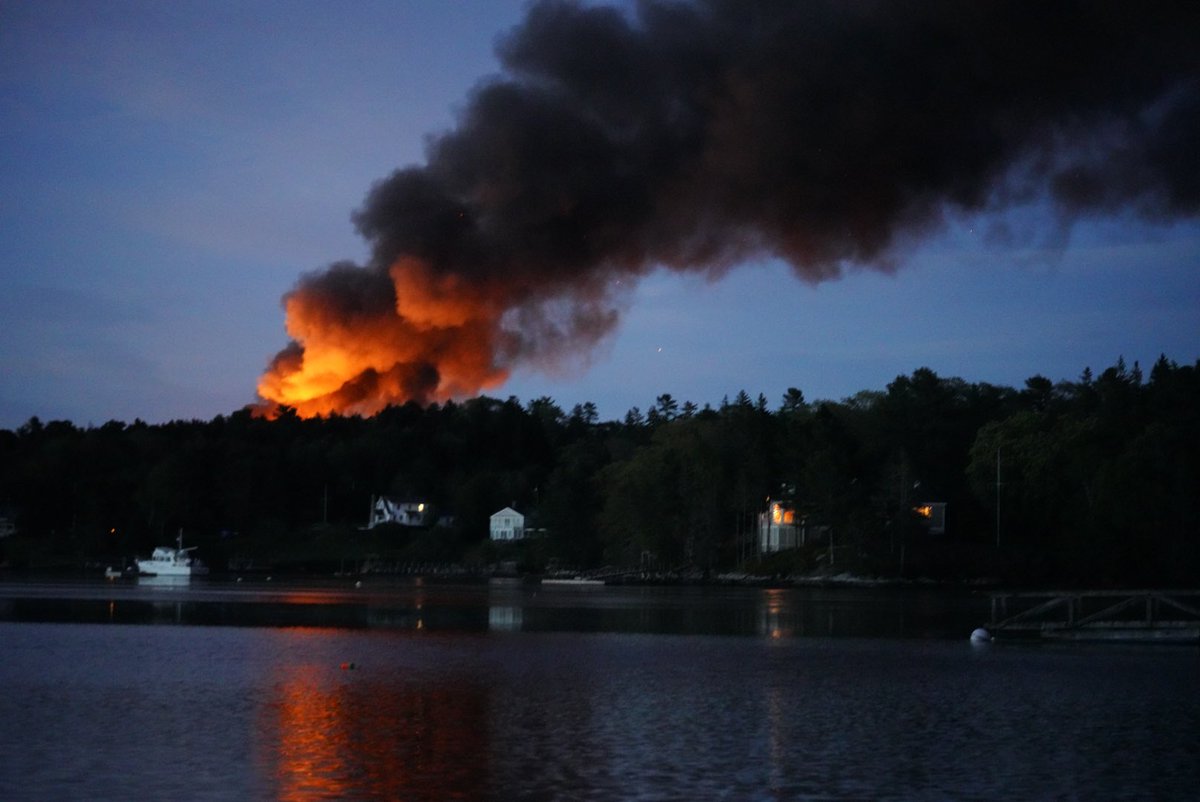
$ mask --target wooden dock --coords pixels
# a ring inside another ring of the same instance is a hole
[[[1120,591],[1075,591],[1007,592],[991,594],[991,620],[986,627],[993,637],[1046,638],[1086,640],[1200,643],[1200,590],[1124,590]]]

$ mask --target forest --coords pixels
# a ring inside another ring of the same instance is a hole
[[[372,417],[333,416],[304,419],[286,407],[268,419],[244,409],[206,421],[110,422],[98,426],[32,419],[15,430],[0,430],[0,513],[10,524],[0,543],[0,565],[7,571],[83,571],[148,552],[182,532],[216,572],[236,567],[319,572],[371,565],[453,565],[480,572],[503,562],[527,571],[633,567],[662,576],[721,577],[732,573],[780,578],[820,574],[1081,587],[1193,586],[1200,567],[1200,362],[1181,366],[1163,355],[1148,372],[1120,361],[1096,375],[1086,368],[1077,380],[1056,382],[1035,374],[1020,389],[942,377],[926,367],[840,401],[810,401],[795,387],[776,402],[742,393],[705,407],[664,394],[619,420],[601,421],[591,402],[564,409],[547,396],[527,402],[480,397],[457,403],[393,406]],[[755,530],[768,498],[789,500],[816,536],[797,549],[760,555]],[[428,527],[366,526],[372,500],[380,495],[426,503]],[[509,545],[489,541],[488,516],[507,505],[522,511],[537,535]],[[945,532],[931,533],[914,508],[929,501],[946,504]]]

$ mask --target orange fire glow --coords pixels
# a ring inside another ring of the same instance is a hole
[[[773,523],[789,525],[794,524],[795,520],[795,514],[794,510],[785,507],[781,504],[776,502],[771,505]]]
[[[294,344],[279,354],[259,381],[257,394],[270,405],[288,405],[303,417],[334,413],[371,415],[390,404],[414,400],[424,404],[469,396],[501,385],[508,376],[508,369],[497,364],[501,317],[505,312],[503,300],[485,283],[469,283],[455,275],[435,276],[418,259],[398,259],[388,273],[396,297],[391,308],[366,309],[341,307],[315,284],[302,282],[285,300],[286,328]]]

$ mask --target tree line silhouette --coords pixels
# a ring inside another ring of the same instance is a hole
[[[1099,586],[1195,584],[1200,556],[1200,363],[1181,366],[1163,356],[1145,377],[1136,362],[1057,383],[1036,374],[1019,389],[941,377],[927,367],[841,401],[809,401],[794,387],[775,405],[742,392],[713,408],[660,395],[644,410],[634,407],[621,420],[601,421],[591,402],[565,411],[547,396],[527,402],[480,397],[458,403],[393,406],[370,418],[336,416],[302,419],[285,407],[271,420],[244,410],[206,420],[84,426],[33,418],[15,430],[0,430],[0,512],[15,523],[16,534],[0,540],[0,563],[12,569],[75,568],[119,560],[172,541],[180,528],[212,565],[322,571],[364,564],[412,565],[434,562],[481,568],[509,559],[530,570],[621,566],[668,574],[817,572]],[[788,499],[812,536],[803,547],[778,554],[759,554],[755,523],[768,497]],[[429,527],[365,526],[374,496],[423,501],[430,511]],[[488,516],[508,504],[525,513],[537,536],[505,547],[488,541]],[[913,508],[928,501],[946,503],[946,533],[931,534]]]

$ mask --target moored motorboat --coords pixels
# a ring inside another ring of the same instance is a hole
[[[208,568],[202,561],[190,554],[197,547],[184,547],[181,529],[174,547],[159,546],[155,548],[149,559],[136,559],[139,573],[144,575],[182,577],[204,575],[208,574]]]

